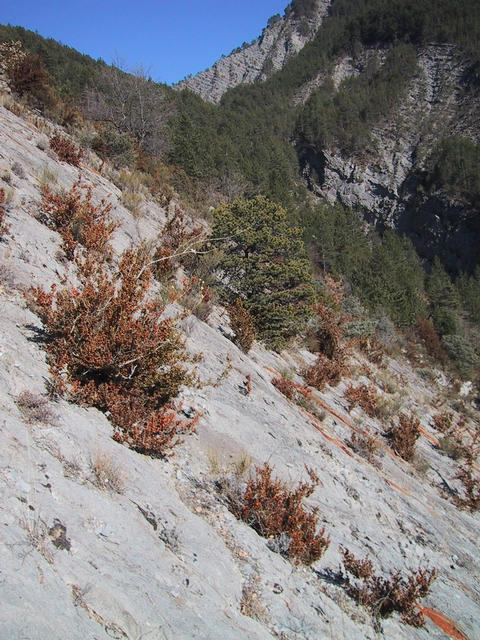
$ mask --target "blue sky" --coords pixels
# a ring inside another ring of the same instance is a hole
[[[180,80],[188,74],[194,74],[210,66],[223,54],[228,54],[234,48],[259,36],[269,17],[277,13],[283,14],[289,0],[147,0],[0,0],[0,23],[18,25],[55,39],[95,58],[101,58],[110,63],[119,56],[129,68],[141,65],[148,70],[153,79],[170,84]]]

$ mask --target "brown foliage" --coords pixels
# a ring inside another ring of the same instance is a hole
[[[288,399],[294,402],[298,402],[301,397],[310,398],[312,394],[311,390],[307,387],[303,387],[295,383],[291,380],[287,378],[281,377],[276,377],[271,381],[274,386]]]
[[[57,133],[50,139],[49,144],[50,148],[58,155],[59,159],[68,163],[74,166],[79,166],[82,154],[80,149],[78,149],[74,143],[62,135]]]
[[[181,265],[188,269],[193,267],[197,259],[196,251],[203,242],[205,237],[205,230],[199,225],[189,226],[185,214],[179,209],[177,209],[166,222],[161,233],[161,238],[153,257],[154,262],[152,266],[155,277],[160,279],[172,273],[174,269]]]
[[[93,255],[76,256],[75,260],[79,271],[80,291],[73,287],[47,293],[40,288],[31,289],[30,300],[43,321],[46,329],[48,358],[55,385],[59,392],[66,392],[68,382],[70,398],[109,413],[113,423],[120,433],[117,438],[140,450],[162,456],[175,442],[174,428],[182,432],[188,430],[180,422],[172,420],[170,411],[163,406],[178,392],[181,385],[189,382],[192,377],[183,369],[188,357],[173,320],[161,318],[165,306],[158,301],[147,298],[152,274],[146,267],[149,255],[142,245],[137,251],[129,250],[124,253],[116,272],[112,273]]]
[[[376,390],[373,384],[367,385],[363,384],[355,388],[350,383],[345,392],[344,396],[349,404],[349,411],[354,407],[358,405],[371,417],[375,417],[378,413],[378,398]]]
[[[380,444],[377,437],[366,430],[364,435],[353,432],[350,441],[347,443],[350,448],[371,463],[374,463],[375,459],[375,455],[378,451],[380,447]]]
[[[346,355],[344,351],[339,349],[332,360],[323,354],[319,354],[315,363],[311,366],[303,370],[302,374],[308,384],[313,387],[319,390],[323,389],[327,383],[332,386],[336,386],[340,381],[342,377],[348,373],[346,365]]]
[[[387,435],[392,442],[395,452],[406,461],[411,461],[415,452],[415,445],[420,433],[419,427],[421,423],[412,412],[409,417],[405,414],[401,413],[399,416],[399,423],[391,426],[387,433]]]
[[[235,515],[246,522],[258,533],[267,538],[277,537],[282,534],[288,537],[289,544],[286,553],[290,558],[307,565],[311,564],[320,558],[329,545],[329,537],[324,536],[325,530],[323,526],[317,535],[317,508],[310,514],[306,512],[302,506],[302,500],[311,495],[318,484],[318,479],[312,471],[308,470],[312,482],[301,483],[292,492],[277,478],[272,479],[272,469],[266,462],[263,467],[256,467],[256,476],[249,479],[243,495],[239,501],[230,501],[230,508]]]
[[[12,57],[6,66],[6,71],[10,87],[16,93],[21,96],[28,95],[34,98],[42,105],[52,104],[54,100],[52,89],[49,84],[50,81],[48,73],[44,70],[39,56],[27,54],[19,51],[18,55]]]
[[[359,349],[367,358],[370,362],[379,366],[382,365],[384,356],[385,348],[384,346],[376,336],[359,336],[351,340],[351,343]]]
[[[396,611],[400,613],[404,623],[417,627],[423,627],[425,623],[422,613],[417,610],[416,603],[418,599],[426,596],[429,592],[431,584],[437,576],[436,569],[423,569],[419,567],[416,571],[410,569],[410,575],[406,578],[402,577],[399,571],[390,573],[390,577],[386,578],[374,574],[372,563],[368,557],[363,560],[359,560],[347,549],[340,548],[343,556],[343,565],[348,575],[342,576],[348,594],[360,604],[370,609],[371,613],[377,618],[386,618]],[[349,574],[357,580],[353,582]]]
[[[257,334],[253,316],[250,313],[244,306],[243,301],[238,297],[234,304],[228,307],[227,310],[229,315],[231,328],[234,331],[235,335],[234,341],[244,353],[248,353]]]
[[[314,326],[308,329],[306,337],[310,350],[325,355],[328,359],[333,359],[340,349],[340,341],[342,336],[341,325],[343,318],[337,315],[332,309],[320,304],[315,307],[316,318]]]
[[[435,415],[432,419],[434,425],[436,429],[444,433],[448,433],[451,429],[453,425],[453,421],[454,415],[451,411],[443,410]]]
[[[460,467],[459,471],[455,477],[460,480],[464,488],[464,496],[455,495],[454,500],[456,505],[461,508],[468,509],[473,512],[480,510],[480,477],[474,473],[474,455],[470,452],[467,453],[465,462]]]
[[[423,343],[428,354],[434,359],[443,364],[446,362],[446,355],[438,334],[435,329],[432,322],[426,318],[421,318],[417,320],[416,327],[416,331]]]
[[[90,252],[95,252],[104,258],[110,258],[111,254],[109,244],[110,237],[116,227],[109,217],[112,206],[103,199],[97,206],[92,203],[92,187],[76,182],[68,192],[53,193],[48,187],[44,188],[42,200],[42,213],[47,216],[50,226],[61,234],[63,240],[62,247],[68,259],[73,260],[75,250],[78,244],[83,245]]]
[[[2,188],[0,188],[0,241],[8,230],[10,226],[6,223],[6,219],[4,205],[6,197],[5,194],[5,190]]]

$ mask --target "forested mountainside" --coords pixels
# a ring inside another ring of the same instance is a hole
[[[264,80],[230,88],[216,105],[187,89],[177,90],[154,82],[144,73],[118,69],[18,27],[0,26],[0,520],[2,541],[0,636],[13,640],[151,639],[156,640],[319,640],[428,639],[479,640],[480,428],[480,270],[477,251],[479,206],[479,3],[439,0],[333,0],[301,50]],[[313,17],[321,5],[313,0],[294,0],[270,26]]]

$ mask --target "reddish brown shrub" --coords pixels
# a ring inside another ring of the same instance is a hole
[[[243,495],[239,501],[230,501],[230,508],[235,515],[249,524],[258,533],[266,538],[273,537],[286,536],[288,541],[288,549],[283,549],[287,556],[299,562],[308,565],[318,560],[329,546],[329,537],[324,536],[325,530],[324,526],[317,534],[317,508],[310,514],[305,511],[301,504],[303,499],[311,495],[318,484],[318,479],[312,471],[308,469],[311,481],[299,484],[297,488],[291,491],[278,479],[272,479],[272,469],[266,462],[263,467],[256,467],[256,476],[249,479]]]
[[[19,52],[19,55],[13,57],[6,66],[6,70],[9,84],[12,90],[16,93],[21,96],[27,95],[37,101],[38,106],[45,106],[54,103],[54,95],[50,83],[49,75],[43,68],[39,55],[31,55],[24,52]]]
[[[6,218],[4,206],[5,200],[6,199],[5,194],[5,190],[2,188],[0,188],[0,241],[7,232],[10,226],[6,222]]]
[[[81,158],[81,151],[76,147],[74,143],[62,135],[57,133],[50,139],[49,146],[58,156],[60,160],[64,161],[74,166],[79,166]]]
[[[163,304],[147,298],[152,273],[145,267],[149,257],[143,245],[137,251],[125,251],[116,273],[111,274],[105,265],[90,255],[76,258],[81,285],[78,289],[71,287],[47,293],[40,288],[31,289],[30,300],[44,322],[47,338],[46,348],[55,386],[60,393],[67,390],[73,400],[109,413],[113,423],[120,431],[117,438],[140,450],[161,455],[175,442],[174,429],[182,433],[187,429],[181,423],[171,418],[171,411],[164,408],[165,404],[176,395],[181,385],[190,382],[192,377],[183,367],[188,358],[172,319],[162,319]]]
[[[166,222],[161,233],[161,238],[153,257],[152,268],[155,277],[161,279],[167,275],[171,274],[174,269],[181,265],[188,269],[193,267],[197,259],[196,251],[204,241],[205,237],[205,230],[199,225],[189,225],[185,215],[180,209],[177,209]]]
[[[428,354],[437,361],[443,364],[446,362],[446,355],[440,339],[431,321],[426,318],[421,318],[417,320],[416,327],[416,331],[423,343]]]
[[[308,387],[303,387],[295,383],[291,380],[287,378],[281,376],[275,378],[271,381],[274,386],[286,397],[290,400],[294,402],[298,401],[300,397],[310,398],[312,394]]]
[[[345,392],[344,396],[349,404],[349,411],[354,407],[358,405],[371,417],[378,415],[378,397],[377,392],[373,384],[367,385],[363,384],[355,388],[350,383]]]
[[[451,429],[453,425],[453,421],[454,415],[451,411],[443,410],[435,415],[432,419],[434,425],[436,429],[444,433],[448,433]]]
[[[341,325],[343,318],[335,313],[332,309],[328,308],[323,305],[316,305],[315,310],[316,317],[314,325],[307,330],[306,339],[308,347],[311,351],[321,354],[332,360],[340,350],[340,342],[342,335]]]
[[[353,432],[350,441],[346,443],[351,449],[371,463],[375,463],[375,456],[379,449],[380,445],[378,438],[367,430],[366,430],[364,435]]]
[[[454,496],[455,503],[459,508],[468,509],[473,512],[480,509],[480,476],[474,472],[474,454],[469,450],[466,454],[466,459],[464,463],[460,465],[459,471],[455,477],[461,481],[464,489],[464,496]]]
[[[367,358],[371,363],[382,366],[385,349],[384,345],[380,341],[375,335],[371,336],[359,336],[351,340],[351,344],[355,345]]]
[[[332,386],[336,386],[340,382],[341,378],[347,374],[348,370],[346,366],[346,354],[340,348],[332,360],[323,354],[319,354],[315,363],[311,366],[303,370],[302,374],[308,384],[313,387],[319,390],[323,389],[327,383]]]
[[[103,199],[97,206],[92,203],[92,187],[76,182],[68,192],[53,193],[47,186],[43,191],[42,204],[42,213],[47,216],[50,226],[61,234],[63,241],[62,247],[68,259],[73,259],[75,250],[79,243],[91,252],[95,252],[106,259],[111,255],[109,243],[111,235],[116,227],[116,223],[112,222],[109,216],[112,206]]]
[[[341,548],[344,568],[348,574],[342,576],[348,595],[362,605],[370,609],[375,618],[383,618],[388,617],[395,611],[400,613],[404,623],[417,627],[423,627],[425,623],[422,613],[416,608],[417,599],[424,597],[429,593],[430,587],[437,575],[436,569],[424,569],[410,570],[410,575],[406,578],[402,577],[399,571],[393,572],[386,578],[374,574],[372,564],[368,557],[363,560],[356,559],[354,555],[346,549]],[[353,582],[348,573],[355,578]]]
[[[392,425],[387,433],[388,438],[392,441],[393,447],[396,453],[406,461],[411,461],[415,452],[415,445],[420,433],[419,427],[421,423],[412,412],[409,417],[405,414],[401,413],[399,416],[399,421],[397,425]]]
[[[228,307],[227,310],[229,315],[231,328],[235,334],[234,341],[244,353],[248,353],[255,339],[257,332],[253,316],[250,313],[245,307],[241,299],[238,297],[234,304]]]

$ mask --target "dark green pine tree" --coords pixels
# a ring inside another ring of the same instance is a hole
[[[459,299],[458,294],[449,276],[445,270],[437,255],[433,263],[431,271],[426,282],[426,288],[430,303],[430,309],[432,320],[436,330],[441,336],[446,335],[451,335],[457,333],[458,327],[458,323],[457,310],[459,306]]]
[[[309,262],[302,239],[300,229],[289,226],[286,211],[279,205],[261,195],[249,200],[235,200],[233,204],[221,205],[214,213],[213,238],[223,238],[224,245],[217,266],[227,301],[233,301],[239,297],[244,301],[245,306],[254,318],[259,337],[269,346],[278,350],[284,347],[288,339],[300,333],[311,315],[315,295]]]

